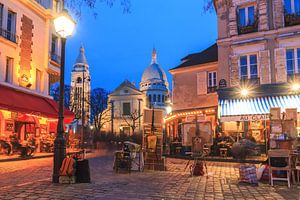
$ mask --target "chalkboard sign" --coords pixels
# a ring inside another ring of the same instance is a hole
[[[227,83],[225,79],[221,79],[219,82],[219,88],[223,88],[227,87]]]

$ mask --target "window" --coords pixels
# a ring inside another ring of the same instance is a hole
[[[217,72],[213,71],[215,72],[208,72],[208,93],[214,92],[216,91],[217,83]]]
[[[123,115],[130,115],[130,112],[131,108],[130,107],[130,103],[123,103]]]
[[[82,83],[82,78],[80,77],[77,78],[77,83]]]
[[[126,94],[130,92],[128,90],[124,90],[125,95]]]
[[[238,12],[239,26],[243,27],[248,26],[254,25],[255,21],[255,17],[254,6],[249,6],[251,7],[247,7],[239,8]]]
[[[54,54],[56,53],[57,41],[57,35],[56,37],[53,33],[52,35],[51,46],[51,53]]]
[[[163,104],[165,101],[165,97],[166,96],[162,95],[162,100]]]
[[[157,101],[157,102],[161,102],[161,95],[159,94],[157,98],[158,98]]]
[[[3,4],[0,4],[0,29],[3,29],[2,28],[3,22]],[[2,34],[2,30],[1,31],[1,35]]]
[[[286,63],[287,75],[297,74],[300,73],[300,48],[297,48],[293,49],[287,49],[286,52]]]
[[[286,12],[288,14],[300,14],[300,0],[284,0],[285,13]]]
[[[153,102],[156,102],[156,94],[154,94],[153,97]]]
[[[240,57],[240,79],[244,80],[245,79],[258,79],[258,72],[257,59],[257,55],[255,54],[251,55],[247,55],[243,56]]]
[[[149,103],[150,101],[151,103],[152,99],[151,93],[148,97]]]
[[[13,58],[11,58],[7,57],[6,62],[5,78],[5,81],[9,83],[12,83],[13,81]]]
[[[6,38],[9,40],[16,42],[16,35],[15,37],[16,29],[16,13],[12,12],[13,11],[8,11],[7,22],[7,34]]]
[[[41,90],[41,77],[42,79],[41,71],[37,69],[36,72],[36,89],[39,93]]]

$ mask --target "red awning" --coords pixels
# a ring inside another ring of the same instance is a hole
[[[53,100],[52,99],[24,92],[7,86],[0,85],[0,107],[1,109],[5,109],[16,112],[20,112],[40,116],[51,118],[58,118],[58,103]],[[65,118],[74,118],[74,113],[67,109],[64,109],[64,112]]]

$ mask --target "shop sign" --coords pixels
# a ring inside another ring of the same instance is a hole
[[[269,114],[257,114],[255,115],[248,115],[232,116],[227,116],[221,117],[221,122],[239,121],[254,121],[265,120],[269,120]]]

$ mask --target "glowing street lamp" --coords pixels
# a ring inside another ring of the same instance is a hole
[[[61,55],[60,78],[60,85],[59,108],[59,114],[57,128],[57,134],[54,143],[54,158],[53,171],[52,182],[54,183],[58,183],[59,181],[59,172],[62,162],[66,155],[66,147],[65,140],[63,136],[64,130],[64,126],[63,122],[64,118],[64,79],[65,57],[65,50],[66,38],[72,35],[73,32],[75,27],[75,22],[71,17],[66,10],[64,10],[53,20],[54,24],[55,30],[57,33],[61,38],[62,44]]]
[[[242,90],[241,88],[241,93],[242,97],[247,97],[249,94],[249,90],[245,88],[243,88]]]
[[[300,89],[300,84],[298,83],[293,83],[291,87],[294,92],[298,92]]]

